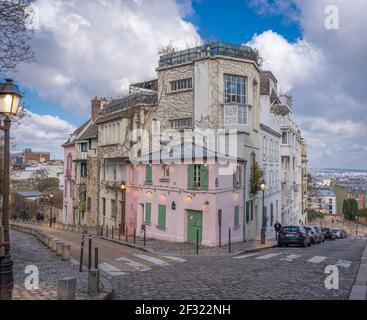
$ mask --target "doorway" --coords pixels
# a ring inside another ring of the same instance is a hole
[[[203,242],[202,241],[202,211],[188,210],[188,226],[187,241],[191,243],[196,243],[197,239],[197,230],[199,230],[199,243]]]

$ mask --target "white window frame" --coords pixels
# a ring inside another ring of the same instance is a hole
[[[190,90],[192,89],[192,78],[185,78],[187,79],[182,79],[171,81],[170,82],[170,92],[177,92],[181,91]]]
[[[225,104],[224,107],[224,124],[227,125],[248,125],[249,123],[249,106],[247,105],[235,104]]]

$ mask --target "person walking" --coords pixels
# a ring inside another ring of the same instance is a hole
[[[282,227],[282,226],[277,220],[274,225],[275,234],[276,236],[276,240],[278,240],[278,234]]]

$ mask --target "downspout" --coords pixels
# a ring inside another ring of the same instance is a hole
[[[243,222],[243,242],[246,242],[246,223],[247,223],[246,219],[247,215],[246,208],[246,193],[247,189],[246,186],[247,182],[246,179],[247,161],[245,161],[244,166],[244,186],[243,191],[244,189],[243,201],[244,199],[243,206],[243,213],[244,211],[243,217],[244,221]]]

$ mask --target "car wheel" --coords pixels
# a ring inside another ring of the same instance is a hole
[[[281,249],[282,245],[282,244],[278,242],[278,247],[280,247]]]
[[[309,241],[308,246],[309,248],[311,245],[311,241]]]

